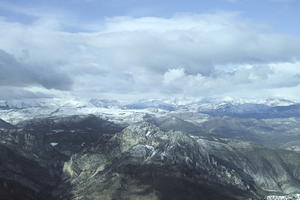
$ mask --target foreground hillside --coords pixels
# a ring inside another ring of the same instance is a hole
[[[267,148],[250,142],[189,134],[182,132],[164,131],[149,122],[142,122],[130,125],[126,128],[91,115],[89,116],[54,117],[31,120],[19,124],[14,127],[4,123],[6,128],[1,128],[0,159],[0,196],[4,199],[40,200],[59,199],[164,199],[262,199],[270,195],[282,195],[300,193],[300,153],[284,150]]]

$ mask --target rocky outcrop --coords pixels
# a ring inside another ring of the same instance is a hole
[[[286,193],[300,191],[299,179],[300,173],[298,166],[300,161],[300,155],[293,152],[269,149],[251,143],[232,140],[225,140],[192,136],[179,132],[165,132],[148,123],[141,123],[128,127],[112,138],[105,144],[98,144],[98,146],[74,155],[64,166],[64,172],[70,185],[69,192],[77,199],[198,199],[202,196],[206,199],[245,199],[249,198],[258,199],[271,192]]]
[[[266,197],[266,200],[300,200],[300,194],[291,194],[293,195],[281,196],[277,196],[273,195]]]

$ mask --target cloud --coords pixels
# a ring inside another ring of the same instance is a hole
[[[167,84],[168,84],[179,79],[180,79],[185,76],[185,72],[184,69],[180,68],[178,69],[169,69],[164,75],[164,83]]]
[[[63,24],[54,19],[41,18],[27,25],[0,20],[0,50],[0,69],[10,76],[0,75],[0,85],[19,87],[39,86],[50,89],[63,90],[70,90],[75,95],[87,97],[88,96],[111,94],[131,95],[140,98],[151,95],[162,96],[168,95],[203,96],[225,95],[229,94],[240,95],[262,95],[269,94],[276,88],[297,88],[299,84],[300,38],[285,35],[266,33],[261,27],[241,18],[237,13],[216,13],[212,14],[189,15],[191,14],[177,15],[171,18],[149,17],[117,17],[109,18],[98,24],[93,24],[94,31],[77,33],[65,31]]]
[[[107,54],[114,60],[121,60],[121,64],[141,66],[161,72],[163,72],[175,66],[183,66],[188,73],[195,73],[208,74],[213,70],[214,66],[233,64],[283,62],[292,61],[300,58],[300,56],[297,52],[300,42],[299,38],[293,38],[285,36],[260,33],[257,27],[249,23],[239,21],[236,16],[231,14],[222,13],[213,15],[196,15],[178,16],[169,19],[157,18],[116,18],[107,20],[104,30],[95,38],[93,39],[91,44],[97,48],[106,50]]]
[[[55,68],[51,66],[36,66],[23,64],[16,60],[13,56],[9,54],[4,51],[0,50],[0,86],[21,86],[40,85],[48,89],[53,89],[65,90],[70,89],[72,83],[69,77],[55,70]]]
[[[30,91],[26,89],[18,87],[8,86],[0,86],[0,99],[2,100],[21,99],[36,99],[47,98],[51,98],[56,97],[50,94],[45,93],[38,91]]]
[[[199,74],[196,75],[186,74],[183,69],[172,69],[165,73],[164,89],[166,93],[183,94],[186,96],[190,96],[197,97],[198,95],[203,96],[219,96],[231,94],[232,95],[246,95],[254,97],[266,96],[271,95],[270,90],[282,88],[283,92],[285,88],[299,87],[300,83],[300,63],[284,63],[279,64],[273,64],[262,66],[258,66],[248,65],[240,66],[227,72],[216,70],[213,76],[206,77]]]

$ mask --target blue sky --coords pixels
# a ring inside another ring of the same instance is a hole
[[[145,17],[143,16],[171,17],[179,13],[201,13],[226,12],[239,12],[242,17],[267,26],[272,30],[281,33],[300,35],[300,28],[299,24],[300,14],[300,0],[209,0],[211,1],[195,0],[178,1],[168,0],[112,0],[108,1],[100,0],[68,0],[64,1],[58,0],[2,0],[0,4],[0,12],[6,19],[14,21],[27,23],[34,20],[34,15],[52,14],[65,15],[70,17],[83,23],[97,22],[102,20],[107,17],[122,16]]]
[[[299,99],[300,86],[300,34],[299,17],[300,0],[219,0],[203,1],[189,0],[185,1],[157,0],[113,0],[109,1],[95,0],[46,0],[1,0],[0,8],[0,99],[19,98],[83,97],[120,98],[148,98],[187,97],[195,98],[216,97],[263,98],[274,97]]]

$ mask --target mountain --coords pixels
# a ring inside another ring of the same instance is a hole
[[[300,104],[295,104],[283,106],[269,106],[265,104],[251,104],[247,103],[243,104],[237,104],[225,103],[213,108],[214,109],[206,109],[200,108],[197,110],[201,113],[203,113],[215,116],[228,116],[242,118],[255,118],[259,119],[278,118],[299,117],[300,117]]]
[[[42,106],[39,101],[37,101],[30,99],[31,100],[27,99],[29,100],[10,100],[8,101],[0,100],[0,109],[21,109],[25,108],[40,107]]]
[[[295,141],[291,141],[284,144],[279,147],[281,148],[294,151],[299,152],[300,152],[300,140],[293,140]]]
[[[53,194],[58,190],[57,186],[63,181],[62,170],[64,165],[74,153],[80,152],[87,146],[93,146],[93,144],[104,143],[116,133],[122,130],[122,127],[108,121],[90,115],[89,116],[52,117],[50,118],[30,120],[18,125],[18,129],[8,129],[0,133],[0,199],[11,200],[48,200],[57,199],[57,194]]]
[[[30,102],[29,100],[16,100],[9,102],[4,102],[9,106],[4,109],[0,109],[0,118],[15,126],[34,119],[46,119],[76,116],[92,115],[103,118],[125,126],[146,120],[156,125],[164,130],[170,130],[181,131],[198,135],[208,135],[218,137],[246,140],[273,147],[278,146],[283,147],[284,144],[300,139],[299,131],[300,121],[300,106],[294,102],[282,99],[253,100],[231,99],[209,99],[191,102],[187,101],[148,100],[140,101],[130,104],[123,104],[117,101],[104,99],[92,99],[86,102],[74,99],[65,100],[61,99],[43,99]],[[42,125],[42,129],[50,125],[47,121]],[[288,148],[284,147],[286,149],[296,149],[294,148]],[[138,104],[140,106],[134,107]]]
[[[192,136],[179,132],[165,132],[148,123],[140,123],[128,127],[116,135],[104,146],[100,144],[91,151],[77,153],[71,157],[70,161],[64,164],[64,172],[67,177],[67,182],[72,184],[68,194],[77,199],[188,199],[198,199],[202,196],[206,199],[261,199],[266,195],[275,192],[280,194],[296,192],[300,192],[300,172],[298,167],[300,163],[300,154],[290,151],[269,149],[264,147],[246,142],[213,138],[207,138]]]
[[[11,149],[1,144],[0,145],[0,199],[7,200],[37,200],[41,199],[48,200],[52,200],[51,196],[51,192],[56,185],[59,184],[61,174],[59,168],[61,167],[55,167],[54,163],[55,156],[48,158],[48,162],[42,162],[41,160],[38,162],[26,157]],[[56,166],[59,166],[59,161],[56,161]],[[43,166],[44,163],[47,166]]]
[[[93,115],[81,116],[51,117],[29,120],[18,124],[16,129],[8,129],[0,133],[0,194],[4,199],[11,200],[23,199],[27,200],[78,199],[89,199],[94,200],[101,199],[183,199],[192,200],[201,197],[208,199],[261,199],[269,195],[283,195],[293,193],[300,193],[300,154],[295,152],[281,149],[272,149],[249,142],[198,135],[175,131],[165,131],[148,122],[142,122],[131,125],[125,128],[121,126]]]
[[[159,118],[157,118],[149,115],[144,117],[144,120],[153,124],[157,126],[161,129],[166,131],[170,130],[177,131],[181,131],[187,133],[197,133],[201,132],[201,127],[198,126],[191,122],[186,121],[179,117],[173,116],[167,116],[169,115]]]
[[[164,130],[170,130],[181,131],[195,135],[204,136],[211,136],[216,137],[236,139],[253,142],[275,148],[281,147],[285,149],[296,150],[298,148],[294,141],[300,141],[300,135],[299,131],[300,123],[300,118],[275,118],[265,119],[245,118],[241,118],[225,116],[208,116],[195,113],[190,113],[187,112],[183,113],[174,113],[159,117],[149,116],[143,119],[154,124]],[[293,142],[292,146],[288,147],[291,142]]]
[[[1,119],[0,120],[0,129],[4,129],[2,128],[7,129],[14,128],[14,126]]]
[[[176,105],[164,102],[165,101],[159,100],[144,100],[142,101],[141,101],[129,104],[123,106],[123,109],[142,109],[153,108],[160,109],[168,111],[175,111],[176,109]]]
[[[199,113],[200,115],[217,116],[227,116],[239,118],[271,119],[278,118],[300,117],[300,104],[288,100],[280,99],[253,100],[233,99],[206,99],[190,101],[186,100],[165,100],[159,99],[134,101],[130,103],[126,103],[108,99],[99,99],[93,98],[89,100],[85,100],[73,98],[66,99],[54,98],[45,98],[43,99],[30,99],[20,100],[0,101],[0,118],[12,124],[16,124],[22,121],[37,118],[43,118],[53,116],[64,116],[81,115],[94,114],[116,122],[133,123],[143,120],[141,115],[150,114],[156,117],[162,117],[169,114]]]
[[[227,103],[219,106],[215,109],[210,112],[213,114],[226,114],[231,115],[229,114],[235,115],[233,114],[240,115],[238,114],[243,115],[247,116],[247,115],[251,116],[251,114],[253,114],[266,113],[269,109],[270,107],[264,104],[253,104],[249,103],[241,104],[235,104]]]
[[[12,124],[16,124],[23,121],[38,118],[56,117],[78,115],[84,115],[93,114],[108,119],[118,122],[125,122],[123,123],[141,121],[143,115],[150,113],[151,114],[159,115],[165,112],[169,112],[169,111],[151,108],[151,107],[143,109],[127,109],[117,101],[111,100],[92,99],[88,102],[82,100],[72,99],[43,99],[41,100],[37,100],[31,103],[33,104],[26,104],[31,102],[26,100],[22,101],[23,100],[8,102],[7,100],[2,108],[0,105],[0,118]]]
[[[196,103],[201,104],[208,104],[218,106],[218,105],[227,104],[239,105],[244,104],[261,104],[266,105],[271,107],[278,106],[287,106],[292,105],[297,103],[297,102],[292,100],[280,98],[276,98],[256,99],[250,99],[238,98],[228,97],[225,97],[221,98],[204,98],[196,102]]]

